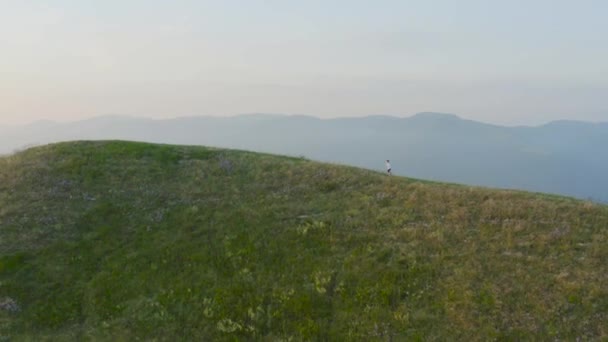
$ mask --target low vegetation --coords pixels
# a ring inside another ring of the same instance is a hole
[[[348,167],[316,163],[308,160],[229,150],[123,142],[77,142],[38,147],[0,159],[0,340],[97,340],[120,341],[151,340],[287,341],[488,340],[608,340],[608,207],[563,197],[426,182]]]

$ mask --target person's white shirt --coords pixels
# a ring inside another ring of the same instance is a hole
[[[387,161],[385,162],[387,171],[391,169],[391,165],[389,161]]]

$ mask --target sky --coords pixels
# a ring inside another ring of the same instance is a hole
[[[140,0],[0,0],[0,125],[20,124],[40,120],[70,121],[104,115],[124,115],[159,118],[201,115],[225,116],[248,113],[304,114],[327,118],[332,117],[382,115],[410,116],[423,111],[454,113],[468,119],[508,125],[537,124],[562,119],[608,122],[608,0],[519,0],[503,1],[461,0],[457,1],[359,0],[178,0],[172,1]]]

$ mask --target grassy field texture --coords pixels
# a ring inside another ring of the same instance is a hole
[[[436,183],[385,175],[374,171],[312,162],[304,159],[199,147],[157,145],[116,141],[63,143],[35,148],[0,159],[0,340],[92,340],[123,341],[146,340],[290,341],[517,340],[608,340],[608,207],[561,197]]]

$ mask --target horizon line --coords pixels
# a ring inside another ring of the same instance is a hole
[[[534,125],[532,124],[504,124],[494,123],[467,118],[457,114],[440,112],[424,111],[407,116],[391,114],[374,114],[354,116],[321,117],[309,114],[273,113],[256,112],[222,115],[205,114],[203,115],[182,115],[173,117],[159,118],[149,117],[141,115],[119,114],[103,114],[81,119],[65,120],[42,119],[31,121],[26,123],[4,124],[0,124],[0,127],[7,127],[11,128],[33,126],[37,124],[62,124],[79,123],[102,119],[133,119],[155,121],[168,121],[184,119],[210,118],[217,119],[232,119],[242,117],[264,116],[285,117],[303,117],[325,121],[338,120],[347,120],[371,118],[412,119],[417,117],[434,115],[440,117],[451,118],[493,126],[513,128],[524,127],[541,127],[555,123],[578,123],[598,125],[604,124],[608,124],[608,121],[591,121],[568,119],[557,119]]]

